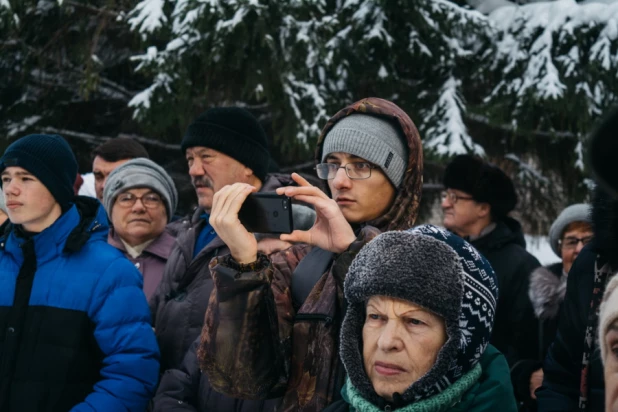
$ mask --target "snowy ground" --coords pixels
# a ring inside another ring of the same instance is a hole
[[[549,244],[548,237],[544,236],[537,236],[525,235],[526,242],[527,246],[527,251],[534,255],[540,262],[544,266],[553,263],[559,262],[560,260],[552,250]]]

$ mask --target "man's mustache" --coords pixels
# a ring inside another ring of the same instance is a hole
[[[207,188],[213,189],[213,186],[211,181],[204,176],[199,176],[197,177],[193,177],[192,180],[192,185],[196,188],[204,187]]]

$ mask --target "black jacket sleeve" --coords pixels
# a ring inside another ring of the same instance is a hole
[[[198,393],[201,373],[199,369],[197,355],[196,351],[199,343],[199,336],[187,352],[179,369],[169,369],[163,375],[158,389],[153,401],[153,412],[182,411],[187,411],[198,412]]]
[[[587,321],[589,304],[592,297],[592,290],[594,278],[594,271],[595,255],[590,248],[585,248],[576,259],[568,277],[566,295],[559,314],[558,332],[554,341],[550,347],[544,363],[544,376],[543,385],[536,392],[539,411],[573,411],[578,409],[579,390],[581,373],[581,365],[584,347],[585,332]]]

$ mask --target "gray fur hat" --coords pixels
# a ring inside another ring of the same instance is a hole
[[[103,196],[103,203],[108,215],[111,217],[112,208],[118,195],[130,189],[137,188],[148,188],[156,192],[163,198],[167,213],[168,222],[171,221],[176,209],[178,201],[178,194],[172,179],[163,168],[151,160],[146,158],[135,158],[121,165],[112,171],[106,180]]]
[[[564,209],[558,216],[550,228],[549,235],[550,246],[554,252],[558,257],[562,257],[559,242],[566,227],[573,222],[584,222],[592,224],[591,215],[590,216],[591,210],[589,204],[582,203],[571,205]]]
[[[401,406],[439,394],[475,367],[490,340],[498,295],[497,280],[494,272],[487,260],[472,246],[461,238],[441,228],[430,225],[424,225],[407,231],[382,233],[363,248],[352,263],[345,278],[344,291],[348,305],[340,336],[341,344],[340,353],[351,383],[364,398],[375,405],[382,405],[385,401],[376,394],[364,368],[362,352],[362,334],[367,302],[370,297],[379,295],[407,300],[425,308],[444,318],[448,339],[440,351],[432,369],[398,396]]]

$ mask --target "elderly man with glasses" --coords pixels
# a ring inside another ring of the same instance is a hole
[[[541,265],[537,259],[525,250],[526,245],[520,223],[508,215],[516,207],[517,197],[513,183],[509,177],[499,168],[471,155],[461,155],[454,158],[446,169],[443,181],[446,190],[442,195],[443,223],[446,228],[467,240],[487,258],[497,275],[499,290],[499,297],[491,343],[505,355],[511,367],[523,359],[538,359],[538,322],[535,316],[528,293],[530,272]]]

